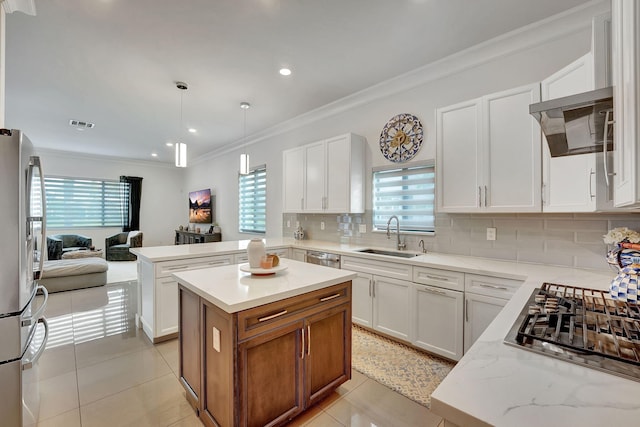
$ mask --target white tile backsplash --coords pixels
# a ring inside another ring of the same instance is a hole
[[[611,228],[624,226],[640,231],[640,214],[629,213],[621,214],[596,213],[586,214],[450,214],[438,213],[435,219],[436,235],[403,234],[408,250],[419,251],[418,244],[420,238],[424,240],[428,251],[452,254],[465,255],[525,262],[604,270],[610,268],[604,259],[607,249],[601,238]],[[394,233],[389,240],[384,232],[371,232],[372,216],[370,211],[363,214],[342,215],[302,214],[297,215],[285,214],[283,224],[292,216],[291,227],[283,227],[283,236],[293,236],[295,221],[299,221],[305,232],[306,238],[395,249],[396,238]],[[486,241],[486,231],[487,227],[495,227],[497,231],[497,241]],[[366,223],[368,232],[360,233],[357,226]],[[325,230],[320,229],[321,221],[325,221]]]

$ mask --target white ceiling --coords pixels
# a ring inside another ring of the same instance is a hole
[[[6,16],[6,127],[23,129],[40,148],[173,163],[173,150],[164,144],[179,137],[188,143],[191,158],[243,141],[243,111],[238,107],[242,100],[253,104],[247,115],[247,134],[255,133],[388,79],[504,33],[587,2],[581,0],[145,0],[36,0],[36,17],[17,12]],[[68,125],[70,118],[95,123],[95,128],[79,132]],[[183,93],[182,128],[180,121],[180,93],[174,81],[186,81],[190,88]],[[290,77],[280,76],[277,71],[285,65],[294,71]],[[197,128],[197,134],[188,134],[187,127]]]

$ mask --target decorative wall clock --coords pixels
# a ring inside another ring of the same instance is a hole
[[[416,116],[406,113],[395,115],[390,119],[382,130],[379,143],[381,152],[385,158],[393,162],[400,163],[408,161],[416,155],[422,145],[423,139],[423,128],[421,122]]]

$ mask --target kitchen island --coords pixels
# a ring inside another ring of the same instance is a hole
[[[244,272],[242,265],[232,265],[173,273],[179,285],[179,377],[186,391],[186,398],[196,410],[201,421],[207,426],[266,425],[283,425],[318,402],[351,377],[351,280],[357,277],[355,273],[284,259],[282,270],[270,275],[259,276]]]

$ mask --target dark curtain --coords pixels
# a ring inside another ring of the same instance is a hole
[[[142,177],[120,176],[120,182],[125,183],[124,188],[125,195],[124,199],[123,226],[123,232],[140,230],[140,214]]]

